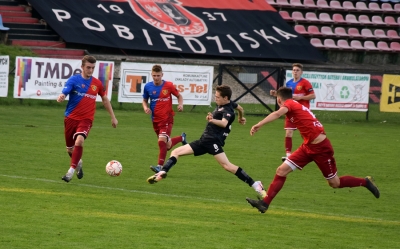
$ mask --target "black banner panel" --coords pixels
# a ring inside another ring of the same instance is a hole
[[[58,34],[67,42],[136,50],[233,57],[242,57],[258,59],[280,60],[317,61],[325,60],[318,50],[311,45],[308,40],[295,32],[293,28],[284,21],[278,12],[264,0],[184,0],[178,1],[170,0],[53,0],[30,0],[31,4]]]

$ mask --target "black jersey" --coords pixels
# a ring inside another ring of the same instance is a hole
[[[221,127],[216,125],[209,122],[206,127],[200,139],[201,141],[210,142],[218,142],[222,147],[225,143],[225,140],[231,130],[231,125],[235,119],[235,114],[234,110],[239,105],[236,103],[231,101],[231,102],[225,105],[221,106],[217,106],[216,109],[212,113],[213,119],[220,120],[224,118],[229,121],[226,127]]]

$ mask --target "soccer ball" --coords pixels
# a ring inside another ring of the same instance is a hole
[[[121,163],[115,160],[110,160],[112,161],[108,162],[105,169],[106,169],[106,173],[111,176],[119,176],[121,173],[123,168]]]

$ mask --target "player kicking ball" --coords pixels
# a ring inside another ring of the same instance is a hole
[[[253,187],[256,192],[264,198],[266,194],[261,181],[255,181],[241,168],[231,163],[228,159],[223,149],[226,137],[227,137],[231,130],[231,125],[235,119],[235,108],[238,112],[238,120],[240,124],[245,125],[246,120],[243,116],[243,108],[236,103],[230,101],[232,91],[230,87],[225,85],[221,85],[216,88],[215,99],[217,106],[214,111],[206,116],[207,125],[200,139],[179,147],[173,150],[170,157],[163,166],[160,171],[147,179],[148,183],[153,184],[158,182],[165,178],[170,169],[176,164],[179,157],[193,154],[197,156],[203,155],[207,153],[213,155],[217,162],[226,170],[236,175],[241,180],[246,183],[251,187]]]

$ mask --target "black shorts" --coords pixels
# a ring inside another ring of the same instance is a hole
[[[212,141],[208,142],[206,140],[206,142],[199,140],[195,140],[189,144],[191,147],[194,153],[194,156],[198,156],[203,155],[207,153],[212,155],[216,155],[224,152],[224,151],[221,145],[218,143]]]

